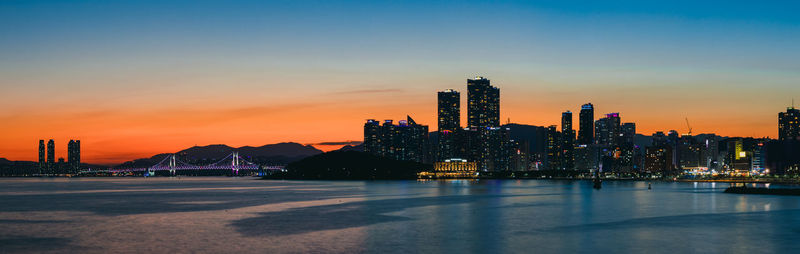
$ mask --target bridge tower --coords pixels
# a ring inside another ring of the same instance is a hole
[[[174,154],[170,155],[169,168],[169,172],[172,176],[176,175],[176,156],[177,155]]]
[[[234,175],[238,175],[239,157],[239,153],[237,152],[233,152],[232,157],[232,170]]]

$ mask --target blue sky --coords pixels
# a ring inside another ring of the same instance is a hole
[[[696,132],[717,132],[724,135],[776,136],[776,113],[790,104],[792,97],[799,97],[800,17],[798,3],[790,1],[257,1],[1,1],[0,6],[0,109],[0,119],[8,123],[0,139],[0,154],[22,155],[30,152],[13,148],[43,135],[56,136],[77,135],[104,145],[142,140],[163,140],[174,133],[190,133],[158,148],[169,149],[200,143],[256,144],[280,141],[320,142],[360,139],[360,127],[364,118],[401,118],[408,114],[435,129],[435,91],[450,88],[464,90],[465,79],[477,75],[488,76],[501,90],[501,117],[516,122],[540,125],[558,124],[561,110],[577,110],[580,104],[591,101],[598,107],[598,113],[621,112],[624,121],[636,121],[640,133],[684,128],[684,118],[691,118]],[[205,111],[235,112],[212,123],[176,122],[155,127],[138,124],[156,121],[151,115]],[[256,108],[294,108],[293,115],[270,115],[268,122],[235,114]],[[220,124],[245,119],[259,127],[239,130],[236,135],[219,133]],[[322,130],[309,127],[321,122],[340,127]],[[97,122],[98,126],[85,126],[86,122]],[[152,152],[136,150],[127,154]]]

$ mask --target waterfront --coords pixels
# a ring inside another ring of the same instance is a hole
[[[304,252],[345,253],[359,252],[380,253],[459,253],[463,252],[612,253],[618,252],[655,253],[759,253],[792,252],[800,235],[800,197],[726,194],[721,192],[730,185],[725,183],[652,182],[652,190],[648,190],[648,181],[608,181],[599,192],[585,181],[509,180],[451,181],[263,181],[250,178],[208,177],[156,178],[0,178],[0,252],[53,252],[62,253],[157,252],[269,253]]]

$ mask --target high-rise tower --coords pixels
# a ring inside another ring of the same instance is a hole
[[[70,140],[68,144],[68,155],[67,159],[68,161],[69,169],[73,171],[78,171],[80,167],[80,140]]]
[[[490,85],[490,80],[482,77],[477,77],[474,79],[468,79],[468,127],[500,127],[499,112],[500,105],[499,100],[499,89]]]
[[[452,132],[460,128],[460,93],[451,89],[438,92],[438,132],[447,131]]]
[[[579,125],[578,138],[577,143],[583,145],[588,145],[593,143],[594,139],[594,109],[592,103],[589,103],[582,105],[581,110],[579,114]]]
[[[570,170],[574,169],[574,158],[575,136],[575,132],[572,126],[572,112],[568,111],[562,113],[561,133],[561,141],[562,161],[560,164],[561,168],[566,170]]]
[[[44,173],[47,167],[46,156],[46,150],[45,141],[43,140],[39,140],[39,149],[38,153],[39,157],[38,156],[39,168],[39,172],[40,174]]]
[[[54,141],[55,140],[51,139],[47,142],[47,162],[48,172],[46,173],[54,173],[55,168],[56,164],[55,159],[55,146]]]
[[[800,139],[800,111],[793,106],[789,108],[788,107],[786,112],[779,112],[779,140],[796,140]]]

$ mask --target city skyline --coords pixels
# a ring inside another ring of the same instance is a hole
[[[574,111],[574,129],[578,132],[580,105],[589,101],[595,105],[595,117],[618,111],[644,135],[672,129],[685,132],[685,118],[689,118],[695,133],[715,133],[722,136],[777,137],[776,112],[783,111],[800,92],[798,66],[800,19],[785,5],[760,6],[758,12],[748,12],[750,5],[677,2],[672,8],[632,2],[616,5],[586,2],[485,4],[476,2],[425,4],[413,2],[390,5],[354,1],[302,4],[287,2],[253,3],[221,6],[208,1],[190,5],[165,3],[50,4],[17,2],[0,3],[0,31],[8,36],[0,40],[0,82],[3,86],[0,95],[0,158],[36,161],[36,141],[44,137],[60,140],[82,139],[82,162],[109,164],[205,144],[258,145],[292,141],[307,144],[361,140],[364,118],[403,119],[409,111],[417,122],[433,127],[437,124],[435,91],[455,88],[465,95],[464,79],[486,75],[501,90],[500,121],[542,126],[559,125],[561,111]],[[461,115],[466,115],[468,98],[461,97]],[[55,153],[66,156],[66,147],[58,146]],[[326,151],[337,147],[316,145]]]

